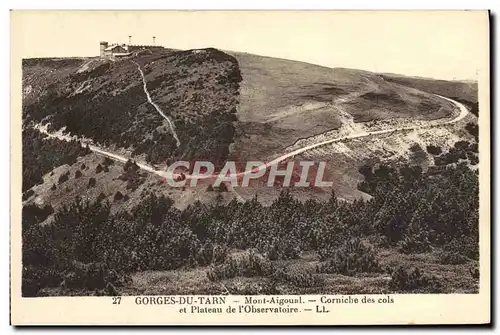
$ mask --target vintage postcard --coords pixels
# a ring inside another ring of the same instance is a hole
[[[13,11],[11,17],[11,323],[16,325],[343,325],[434,324],[486,324],[490,322],[490,198],[489,12],[483,11]]]

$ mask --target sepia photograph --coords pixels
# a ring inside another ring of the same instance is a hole
[[[489,264],[489,251],[483,254],[480,242],[489,240],[489,197],[481,199],[479,186],[489,188],[489,116],[488,47],[488,13],[479,11],[323,12],[258,12],[149,11],[142,12],[12,11],[12,44],[19,62],[19,109],[13,111],[12,131],[19,133],[19,183],[11,185],[19,190],[18,226],[10,228],[19,232],[19,282],[21,298],[40,299],[51,297],[136,297],[135,305],[168,304],[168,297],[208,296],[208,305],[231,296],[248,296],[241,312],[251,313],[253,303],[279,302],[281,296],[296,296],[284,301],[288,304],[301,303],[310,295],[322,296],[321,303],[349,303],[352,295],[370,296],[415,295],[480,295],[482,262]],[[190,313],[211,313],[202,306]]]

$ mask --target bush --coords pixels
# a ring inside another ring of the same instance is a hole
[[[271,279],[277,282],[295,286],[301,288],[320,287],[324,285],[324,280],[318,275],[296,269],[289,269],[279,268],[271,275]]]
[[[22,190],[25,191],[35,185],[43,182],[43,175],[57,167],[66,164],[71,165],[76,162],[77,157],[85,155],[89,152],[82,147],[78,141],[72,141],[68,142],[59,140],[55,138],[48,138],[37,130],[28,127],[24,127],[22,134]]]
[[[81,178],[83,175],[81,171],[79,170],[78,169],[75,173],[75,179]]]
[[[465,129],[475,138],[476,142],[478,141],[479,137],[479,132],[478,125],[470,122],[466,125]]]
[[[480,275],[480,272],[478,267],[476,266],[469,268],[469,271],[471,275],[474,279],[479,279]]]
[[[23,265],[22,276],[22,284],[21,289],[23,297],[37,297],[41,289],[48,287],[56,287],[60,286],[63,280],[63,277],[61,273],[55,269],[51,267],[45,268],[40,268],[29,265]]]
[[[409,292],[432,293],[441,293],[441,285],[439,281],[435,276],[431,276],[421,271],[418,267],[409,269],[406,269],[402,267],[398,267],[391,275],[391,279],[389,283],[389,288],[398,292],[404,292],[411,293]]]
[[[227,246],[216,244],[209,242],[207,242],[200,247],[196,252],[196,261],[199,266],[205,266],[211,264],[218,264],[222,263],[226,260],[229,250]]]
[[[421,227],[418,222],[411,222],[406,233],[404,235],[403,239],[399,243],[402,252],[409,254],[412,253],[423,253],[427,252],[431,250],[431,244],[429,240],[429,232],[428,227]]]
[[[98,164],[96,167],[95,171],[97,174],[103,171],[103,168],[101,164]]]
[[[441,264],[448,264],[453,265],[464,264],[468,262],[468,260],[465,256],[458,254],[446,251],[440,251],[438,254],[438,259]]]
[[[221,192],[228,192],[228,189],[226,184],[225,183],[221,183],[217,188],[218,191]]]
[[[35,204],[25,204],[22,209],[22,224],[24,229],[34,224],[40,223],[46,220],[48,216],[54,213],[54,209],[51,205],[47,205],[40,207]]]
[[[439,146],[429,145],[426,148],[427,152],[433,155],[439,155],[442,153],[442,149]]]
[[[67,181],[68,179],[69,181],[69,171],[61,175],[60,176],[58,180],[58,183],[59,185]]]
[[[210,268],[207,273],[207,277],[212,281],[216,281],[233,278],[238,276],[253,277],[259,276],[264,277],[270,275],[274,270],[272,264],[263,257],[253,252],[239,257],[230,257],[222,264]]]
[[[409,148],[411,152],[418,152],[423,151],[421,147],[418,143],[415,143]]]
[[[296,259],[300,257],[300,242],[296,240],[293,236],[269,236],[267,240],[264,240],[259,243],[258,250],[263,253],[271,260],[281,260]]]
[[[351,276],[360,273],[381,272],[381,267],[377,261],[375,252],[372,246],[364,244],[361,240],[355,238],[345,242],[337,251],[336,250],[333,254],[326,262],[322,263],[317,266],[317,271],[321,273],[336,273]]]
[[[131,281],[131,277],[122,273],[120,274],[116,271],[108,268],[104,265],[100,263],[93,263],[85,264],[75,263],[72,269],[64,273],[62,286],[68,288],[79,289],[83,289],[83,288],[92,290],[109,288],[109,284],[119,287],[123,286]]]
[[[34,190],[30,189],[28,190],[27,190],[23,193],[22,198],[23,201],[28,199],[29,198],[33,195],[35,194]]]
[[[134,172],[139,170],[140,169],[138,165],[133,161],[129,159],[127,161],[123,167],[123,170],[126,172],[132,171]]]
[[[88,184],[88,188],[91,188],[95,186],[96,184],[96,179],[92,177],[89,180]]]
[[[114,200],[117,201],[118,201],[122,200],[124,196],[123,195],[120,191],[117,191],[114,196]]]
[[[102,164],[105,166],[109,166],[114,164],[114,161],[108,157],[104,157]]]
[[[56,190],[57,186],[56,188],[56,184],[54,184],[51,186],[51,190],[53,191]]]
[[[456,255],[455,258],[463,258],[465,263],[468,259],[479,260],[479,246],[478,239],[469,236],[462,236],[453,239],[449,242],[443,246],[442,254],[447,254]],[[453,256],[449,256],[441,255],[451,260]],[[454,263],[457,264],[463,264],[461,263]],[[451,263],[445,263],[448,264],[453,264]]]

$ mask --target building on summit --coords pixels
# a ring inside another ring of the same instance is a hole
[[[155,37],[153,37],[153,45],[131,45],[131,36],[129,36],[129,44],[121,44],[113,43],[115,44],[110,44],[104,41],[100,43],[100,57],[111,58],[115,58],[126,57],[131,55],[135,52],[145,50],[149,50],[153,51],[156,50],[165,49],[161,46],[154,45]]]

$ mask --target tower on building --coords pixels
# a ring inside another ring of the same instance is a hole
[[[105,50],[108,46],[109,45],[108,42],[103,42],[105,41],[101,42],[100,43],[100,56],[103,57],[105,56]]]

